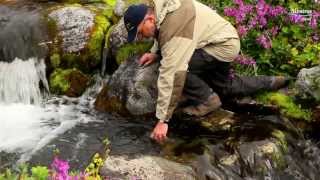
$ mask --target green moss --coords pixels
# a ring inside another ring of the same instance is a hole
[[[45,16],[47,24],[48,33],[51,38],[52,38],[56,37],[58,29],[56,22],[56,21],[49,17],[47,13]]]
[[[64,94],[70,87],[70,85],[66,78],[71,72],[75,70],[76,69],[70,69],[64,70],[57,68],[50,76],[50,91],[54,93],[60,94]]]
[[[95,20],[95,27],[92,33],[87,47],[89,51],[89,57],[91,57],[90,59],[94,61],[93,64],[98,64],[101,58],[101,53],[102,49],[103,41],[105,37],[105,34],[110,26],[110,22],[102,15],[96,15]]]
[[[121,47],[120,48],[116,55],[116,61],[119,66],[122,62],[123,62],[129,58],[135,56],[133,55],[137,55],[142,54],[146,52],[152,47],[153,43],[151,42],[138,42],[134,43],[126,44]]]
[[[74,67],[81,68],[79,67],[78,66],[78,61],[80,57],[78,55],[70,53],[65,53],[61,56],[63,57],[61,58],[63,62],[62,63],[64,67]]]
[[[104,0],[102,1],[112,7],[114,7],[116,4],[116,0]]]
[[[271,157],[272,160],[276,166],[275,167],[280,170],[286,169],[285,168],[287,165],[286,161],[282,153],[280,152],[276,153],[273,153]]]
[[[126,8],[130,6],[131,5],[140,3],[144,3],[148,4],[152,1],[146,0],[125,0],[126,6]]]
[[[114,25],[110,27],[105,35],[105,43],[104,48],[109,48],[110,44],[110,36],[115,26],[116,25]]]
[[[61,49],[62,45],[62,38],[58,34],[58,30],[56,22],[48,16],[51,12],[60,8],[67,7],[83,7],[79,4],[70,4],[66,5],[60,6],[55,6],[47,11],[45,15],[50,38],[53,42],[50,46],[50,61],[54,68],[58,67],[65,68],[77,68],[85,72],[89,72],[98,65],[101,59],[102,49],[104,44],[105,34],[110,26],[110,23],[106,17],[111,18],[112,14],[112,11],[108,10],[86,7],[91,11],[96,14],[94,22],[95,24],[90,33],[90,37],[87,44],[85,48],[79,52],[75,53],[69,53],[65,52]],[[98,2],[103,2],[105,1],[99,0]],[[65,2],[72,2],[70,1],[62,1]],[[109,7],[105,9],[110,9]]]
[[[279,130],[275,130],[271,133],[272,137],[275,137],[273,138],[277,139],[277,144],[280,148],[281,146],[282,151],[286,153],[287,151],[288,153],[288,146],[286,136],[287,135],[283,134],[285,133]]]
[[[106,8],[102,11],[102,15],[109,19],[110,20],[111,20],[114,14],[113,9],[111,8]]]
[[[55,68],[59,67],[61,61],[60,60],[60,55],[56,53],[54,53],[54,54],[50,56],[50,61],[53,68]]]
[[[311,111],[309,110],[302,109],[301,106],[295,103],[292,97],[286,95],[282,93],[274,92],[270,92],[266,93],[263,93],[257,96],[257,100],[265,104],[270,104],[275,105],[278,107],[279,107],[281,113],[285,116],[296,119],[301,119],[309,121],[311,120]]]
[[[283,155],[284,153],[288,153],[288,145],[287,141],[286,136],[283,131],[278,130],[274,130],[272,133],[272,137],[274,137],[277,141],[276,143],[279,148],[281,148],[280,151],[276,152],[271,155],[271,157],[273,161],[276,165],[278,169],[283,169],[285,168],[287,164],[285,159]]]

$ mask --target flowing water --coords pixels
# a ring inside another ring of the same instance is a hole
[[[47,90],[48,85],[45,75],[45,66],[42,60],[35,58],[30,58],[24,61],[16,58],[12,63],[0,62],[0,120],[1,124],[0,129],[0,169],[7,167],[14,167],[16,163],[21,163],[28,162],[49,165],[53,157],[54,150],[59,149],[62,153],[62,158],[68,159],[73,167],[83,168],[88,164],[93,153],[103,151],[104,147],[102,142],[104,138],[108,137],[113,143],[114,150],[113,154],[129,153],[155,152],[156,148],[149,139],[147,134],[150,130],[149,125],[131,123],[122,118],[96,112],[93,107],[95,96],[101,88],[104,81],[100,76],[96,76],[96,84],[89,88],[80,98],[58,97],[48,95]],[[12,158],[5,157],[8,152]],[[150,147],[145,149],[146,145]]]

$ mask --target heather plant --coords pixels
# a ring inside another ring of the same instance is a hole
[[[320,12],[314,2],[306,3],[308,1],[280,1],[269,3],[264,0],[253,1],[233,0],[230,6],[224,8],[224,16],[237,28],[238,33],[241,38],[241,53],[235,62],[236,71],[245,75],[258,73],[259,74],[285,74],[295,76],[299,70],[304,67],[308,67],[319,64],[320,54],[320,29],[319,31]],[[301,9],[305,8],[307,14],[294,13],[296,9]],[[231,1],[225,1],[224,4],[230,4]]]

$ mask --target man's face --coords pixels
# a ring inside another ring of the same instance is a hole
[[[155,18],[154,14],[147,14],[143,21],[139,24],[137,34],[137,39],[140,40],[144,38],[150,38],[155,36],[156,29]]]

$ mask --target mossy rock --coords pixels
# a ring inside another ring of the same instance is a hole
[[[142,3],[146,4],[150,6],[152,6],[153,3],[152,0],[116,0],[116,2],[114,8],[114,12],[118,17],[122,17],[125,11],[130,5]]]
[[[70,97],[77,97],[81,95],[89,85],[89,80],[88,76],[84,74],[80,71],[74,68],[72,69],[68,69],[64,70],[57,68],[50,76],[50,91],[53,93],[61,95],[66,95]]]
[[[35,1],[42,2],[53,1],[61,3],[65,3],[72,4],[76,3],[80,4],[95,3],[105,3],[109,5],[113,4],[113,5],[115,4],[115,0],[37,0]]]
[[[110,95],[110,91],[108,86],[107,85],[103,87],[103,88],[98,95],[94,104],[96,109],[99,111],[104,112],[112,112],[123,115],[125,116],[130,114],[123,103],[119,98],[120,97]]]
[[[47,20],[49,36],[51,38],[50,51],[50,59],[51,67],[56,68],[61,68],[65,69],[72,68],[77,68],[84,72],[89,73],[98,66],[101,60],[104,43],[105,39],[105,35],[111,24],[108,19],[99,8],[94,8],[84,7],[80,5],[66,5],[62,6],[57,6],[50,9],[47,16]]]
[[[301,105],[297,104],[294,100],[293,97],[277,92],[264,92],[266,93],[262,93],[259,95],[257,97],[258,102],[269,105],[274,105],[279,108],[280,112],[280,113],[289,118],[295,119],[299,119],[303,120],[310,121],[312,120],[311,116],[312,114],[310,110],[301,108]]]

